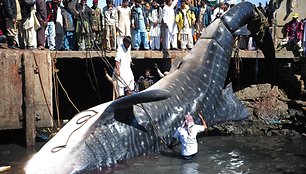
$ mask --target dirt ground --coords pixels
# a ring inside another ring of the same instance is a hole
[[[240,100],[245,104],[249,111],[250,116],[246,119],[238,122],[228,122],[212,126],[208,131],[208,134],[213,135],[266,135],[270,136],[275,135],[306,135],[306,115],[305,117],[306,102],[299,100],[295,100],[288,98],[286,94],[280,89],[276,86],[272,86],[269,84],[261,84],[257,85],[253,85],[245,88],[235,93]]]

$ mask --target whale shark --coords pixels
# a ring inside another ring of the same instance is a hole
[[[220,18],[213,21],[203,32],[200,38],[189,53],[181,59],[177,58],[172,65],[169,74],[144,91],[95,106],[76,115],[28,161],[24,169],[26,174],[74,174],[89,171],[100,171],[111,166],[142,155],[156,154],[161,150],[167,148],[177,127],[182,125],[185,114],[195,115],[199,112],[203,113],[208,126],[227,121],[236,121],[246,119],[249,114],[246,108],[234,94],[231,85],[225,84],[230,64],[233,49],[234,33],[247,24],[252,35],[267,59],[273,61],[275,56],[272,38],[264,19],[254,5],[248,2],[243,2],[234,6]],[[195,118],[195,123],[200,123],[200,118]]]

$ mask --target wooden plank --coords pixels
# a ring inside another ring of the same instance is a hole
[[[34,112],[35,116],[35,127],[49,127],[53,126],[52,115],[53,115],[52,92],[52,60],[48,51],[41,51],[35,50],[37,51],[28,51],[24,52],[25,60],[30,61],[29,66],[24,69],[27,70],[26,79],[32,80],[31,83],[26,83],[25,87],[31,89],[31,95],[32,100],[35,100],[35,108],[32,108],[36,111]]]
[[[9,50],[2,51],[1,49],[0,54],[0,111],[0,130],[9,129],[22,129],[22,119],[21,121],[22,115],[22,78],[20,74],[19,75],[19,70],[21,66],[21,53],[17,51]]]
[[[33,71],[35,66],[33,62],[34,62],[29,55],[28,57],[27,54],[24,54],[24,59],[23,57],[24,63],[23,61],[24,64],[25,84],[25,92],[24,96],[25,100],[25,111],[26,117],[25,121],[26,121],[25,127],[26,131],[26,143],[28,147],[33,147],[35,143],[35,124],[34,126],[35,118],[35,100],[33,100],[34,92],[34,90],[30,87],[34,87],[34,80],[33,76],[34,72]]]
[[[35,141],[35,124],[44,127],[49,127],[53,125],[52,118],[52,82],[51,59],[48,55],[48,51],[24,51],[25,90],[25,96],[26,118],[26,136],[27,146],[33,146]]]
[[[36,114],[39,118],[40,119],[36,119],[35,126],[38,127],[49,127],[53,126],[53,105],[52,86],[53,82],[52,81],[52,60],[49,53],[46,51],[40,52],[42,51],[32,51],[34,57],[35,55],[35,58],[37,65],[34,70],[34,74],[36,74],[35,83],[36,85],[34,86],[36,105]]]

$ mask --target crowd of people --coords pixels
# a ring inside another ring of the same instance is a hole
[[[7,43],[7,47],[13,49],[19,48],[24,49],[45,49],[62,51],[63,50],[98,50],[103,49],[108,52],[115,51],[122,44],[124,36],[131,36],[132,42],[132,50],[148,50],[191,49],[200,36],[203,29],[233,6],[235,1],[225,0],[221,1],[215,0],[136,0],[124,0],[116,7],[113,0],[106,0],[106,7],[98,7],[98,0],[92,0],[92,7],[87,6],[87,0],[82,0],[78,3],[71,5],[71,0],[0,0],[0,43]],[[302,42],[303,22],[298,20],[298,14],[294,13],[297,24],[293,22],[286,25],[286,31],[289,35],[286,39],[292,40],[292,35],[297,35],[297,49],[303,53],[301,42]],[[276,8],[274,1],[270,1],[264,8],[260,2],[257,8],[262,11],[268,19],[269,24],[272,26],[273,20],[273,14]],[[241,49],[257,49],[253,42],[247,38],[241,44]],[[286,41],[285,39],[277,49],[280,49]],[[297,33],[288,31],[294,29]]]
[[[8,48],[14,49],[18,48],[25,49],[38,49],[42,50],[47,48],[50,50],[95,50],[104,49],[109,52],[114,51],[121,45],[125,36],[131,36],[132,40],[132,49],[137,50],[141,49],[148,50],[191,49],[200,36],[202,30],[206,27],[215,19],[219,17],[229,9],[233,5],[224,0],[221,4],[216,0],[201,0],[195,1],[193,5],[191,0],[131,0],[123,0],[119,6],[115,6],[113,0],[106,0],[106,6],[102,8],[98,7],[98,0],[92,0],[92,7],[87,6],[87,0],[83,0],[71,6],[71,0],[0,0],[0,42],[7,43]]]

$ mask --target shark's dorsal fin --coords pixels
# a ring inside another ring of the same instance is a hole
[[[172,95],[169,91],[161,89],[155,89],[151,90],[146,90],[142,92],[120,98],[114,101],[109,107],[113,108],[114,116],[115,120],[126,124],[134,127],[143,131],[146,131],[145,127],[139,124],[138,120],[135,117],[133,110],[133,105],[150,102],[158,101],[163,100],[168,98]]]

